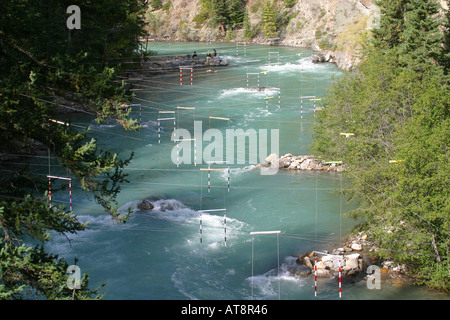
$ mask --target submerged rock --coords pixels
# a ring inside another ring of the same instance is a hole
[[[138,204],[138,208],[141,210],[145,211],[152,210],[154,207],[152,203],[145,199],[146,200],[144,200],[140,203]]]
[[[305,265],[301,264],[298,264],[294,266],[289,270],[292,274],[304,277],[309,276],[307,275],[311,274],[311,269]]]

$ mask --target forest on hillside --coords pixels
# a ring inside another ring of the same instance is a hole
[[[132,155],[120,156],[107,150],[98,149],[96,140],[90,137],[89,129],[66,125],[53,121],[59,112],[75,111],[91,114],[99,124],[107,120],[116,121],[126,130],[137,130],[136,122],[128,117],[128,111],[120,106],[131,101],[131,93],[125,89],[118,76],[125,71],[122,62],[134,56],[139,45],[138,38],[144,34],[144,21],[145,3],[137,0],[78,1],[78,8],[82,8],[81,28],[69,28],[74,11],[65,12],[74,3],[70,1],[24,0],[7,0],[0,3],[0,129],[0,152],[2,157],[0,167],[0,299],[87,299],[98,298],[98,288],[90,289],[87,273],[83,275],[79,290],[70,290],[66,284],[68,266],[72,264],[45,250],[43,245],[50,239],[50,232],[65,234],[75,233],[85,228],[74,213],[59,205],[49,205],[49,194],[41,192],[48,188],[48,178],[31,174],[25,161],[16,161],[24,165],[10,165],[11,159],[25,160],[41,151],[54,157],[68,172],[79,180],[83,189],[93,197],[116,220],[124,219],[118,214],[116,197],[123,183],[127,181],[122,169],[130,160]]]
[[[382,11],[380,28],[374,31],[371,39],[365,44],[364,61],[355,72],[349,73],[342,79],[335,82],[324,103],[316,124],[313,149],[316,154],[329,159],[341,159],[346,165],[346,175],[349,179],[348,195],[360,202],[351,215],[363,222],[358,227],[370,233],[380,247],[380,255],[407,267],[408,273],[420,283],[447,291],[450,289],[449,258],[450,232],[450,204],[449,200],[450,182],[449,148],[450,144],[449,89],[450,53],[449,12],[445,16],[437,1],[378,1]]]

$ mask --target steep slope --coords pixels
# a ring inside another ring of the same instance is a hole
[[[277,37],[269,39],[263,33],[263,7],[267,0],[249,0],[244,3],[248,13],[253,37],[245,39],[243,26],[225,26],[226,33],[211,21],[210,14],[203,4],[205,0],[167,0],[162,2],[163,8],[155,10],[150,5],[148,14],[150,25],[150,35],[153,39],[177,41],[244,41],[263,44],[278,44],[303,47],[310,47],[323,53],[327,61],[335,62],[340,68],[349,69],[358,61],[358,52],[360,40],[376,25],[379,17],[379,9],[374,4],[374,0],[276,0],[271,2],[277,20]]]

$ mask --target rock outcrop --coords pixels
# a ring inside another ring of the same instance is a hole
[[[305,0],[294,2],[288,7],[284,1],[273,2],[274,7],[284,19],[284,23],[278,26],[277,35],[268,39],[260,27],[263,7],[260,0],[246,0],[246,7],[254,35],[251,40],[244,37],[244,29],[234,30],[230,29],[224,30],[216,26],[212,27],[209,19],[204,17],[201,13],[203,9],[201,0],[170,0],[170,8],[149,11],[150,33],[151,40],[162,41],[198,41],[207,42],[211,41],[250,42],[254,44],[271,45],[280,45],[310,48],[327,56],[329,61],[336,64],[339,68],[347,70],[351,69],[359,62],[358,51],[361,47],[361,38],[379,22],[380,11],[373,0],[330,0],[323,2],[312,0]]]
[[[404,275],[406,270],[405,266],[396,265],[392,261],[379,259],[376,253],[378,248],[374,243],[368,240],[368,236],[364,232],[360,232],[353,236],[349,237],[342,247],[336,248],[329,251],[318,252],[318,251],[309,252],[299,256],[296,261],[297,266],[290,268],[290,271],[293,275],[305,277],[311,274],[315,275],[319,278],[332,278],[338,276],[340,268],[342,278],[357,277],[367,279],[368,274],[367,270],[369,266],[377,266],[378,269],[384,280],[391,279],[405,279]]]
[[[344,170],[344,167],[340,161],[335,161],[325,162],[318,159],[314,156],[310,155],[303,155],[295,156],[290,153],[283,155],[280,159],[277,154],[273,153],[266,158],[264,163],[259,166],[265,167],[276,166],[280,169],[293,170],[305,170],[310,171],[314,170],[340,172]]]
[[[178,71],[180,67],[191,67],[194,69],[203,68],[218,67],[227,66],[228,64],[225,59],[218,59],[202,57],[193,58],[188,54],[184,56],[179,55],[175,56],[150,56],[145,58],[145,62],[143,62],[141,70],[139,74],[140,76],[144,75],[161,74],[169,72],[173,72]],[[185,77],[189,80],[190,75],[186,74]]]
[[[154,207],[154,205],[149,201],[145,199],[146,200],[144,200],[138,204],[138,208],[143,211],[148,211],[153,209]]]

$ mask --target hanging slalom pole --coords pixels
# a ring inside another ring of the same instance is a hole
[[[281,104],[281,89],[279,88],[272,88],[270,89],[275,89],[277,91],[278,95],[278,108],[280,108]],[[268,101],[269,99],[273,99],[276,97],[272,96],[268,97],[266,92],[266,98],[264,98],[266,101],[266,109],[268,109],[268,105],[269,105]]]
[[[207,182],[208,188],[208,193],[210,193],[211,183],[211,171],[223,171],[226,169],[222,168],[213,169],[210,167],[210,163],[208,163],[208,167],[207,169],[203,168],[200,168],[200,171],[208,171],[208,184]]]
[[[227,232],[226,225],[226,210],[224,213],[224,245],[227,246],[227,237],[226,230]]]
[[[249,84],[249,76],[252,75],[257,75],[257,86],[256,88],[259,92],[260,88],[260,73],[246,73],[247,79],[247,89],[250,89]]]
[[[267,89],[268,85],[268,73],[269,75],[270,71],[261,71],[260,74],[264,74],[265,76],[266,81],[265,82],[265,86]]]
[[[209,116],[210,119],[214,119],[225,120],[229,121],[231,119],[222,117]]]
[[[274,98],[273,96],[269,97],[268,98],[267,94],[266,92],[266,97],[263,99],[266,100],[266,108],[268,111],[269,107],[269,100]]]
[[[177,167],[179,167],[179,146],[178,148],[179,142],[192,141],[194,141],[194,166],[196,166],[196,139],[194,138],[190,138],[192,139],[176,139],[172,141],[176,142],[176,157]]]
[[[71,180],[69,180],[69,210],[72,211],[72,191]]]
[[[309,100],[314,102],[314,116],[315,118],[315,114],[317,110],[316,105],[316,101],[320,101],[321,99],[314,98]]]
[[[199,211],[200,217],[200,243],[202,243],[202,211]]]
[[[339,298],[343,297],[342,296],[341,293],[342,295],[341,284],[341,260],[339,260]]]
[[[270,67],[271,63],[271,56],[272,54],[276,54],[277,56],[277,63],[275,63],[275,65],[279,65],[280,63],[280,57],[279,52],[268,52],[268,58],[269,62],[268,64]]]
[[[49,206],[51,209],[51,202],[52,198],[51,193],[51,179],[49,176],[48,181],[49,188],[48,186],[49,194]]]
[[[213,171],[222,171],[226,170],[223,168],[215,169],[211,169],[210,165],[213,164],[228,164],[228,193],[230,190],[230,170],[229,161],[223,161],[216,160],[212,161],[207,161],[208,167],[208,169],[199,169],[204,171],[207,170],[208,170],[208,193],[210,193],[210,172]],[[209,119],[215,119],[229,121],[231,120],[228,118],[221,117],[209,116]]]
[[[254,276],[253,267],[253,261],[254,251],[253,236],[255,235],[259,235],[276,234],[277,236],[277,260],[278,262],[277,267],[278,288],[279,287],[278,297],[280,301],[280,279],[279,275],[280,270],[279,253],[279,235],[282,231],[263,231],[259,232],[250,232],[252,244],[252,262],[251,264],[252,268],[251,295],[253,300],[253,280]]]
[[[208,164],[208,193],[210,193],[210,164]]]
[[[315,297],[317,297],[317,257],[315,257],[314,273],[315,277]]]
[[[303,100],[301,97],[301,119],[303,119]]]
[[[208,210],[201,210],[197,211],[200,213],[200,234],[202,235],[202,218],[201,220],[202,214],[202,213],[217,212],[224,212],[224,243],[226,247],[227,238],[226,237],[226,209],[210,209]],[[200,241],[202,244],[202,236],[201,237]]]
[[[228,174],[227,178],[228,192],[230,192],[230,180],[231,176],[230,165],[228,165]]]
[[[72,203],[71,184],[71,178],[62,177],[56,176],[47,175],[48,180],[49,184],[49,207],[51,208],[52,195],[51,192],[51,179],[56,179],[68,181],[69,185],[69,210],[72,211]]]
[[[160,144],[160,133],[161,131],[160,126],[160,122],[158,118],[157,122],[158,130],[158,144]]]
[[[52,119],[49,119],[49,121],[59,124],[67,126],[69,126],[69,123],[64,122]]]
[[[242,46],[243,48],[243,53],[245,58],[246,56],[246,47],[247,43],[245,42],[236,42],[236,56],[239,56],[239,51],[240,51],[239,47]]]
[[[180,85],[183,85],[183,70],[190,70],[190,85],[193,85],[193,67],[184,66],[180,66],[179,69],[180,81]]]
[[[303,119],[303,99],[309,99],[310,101],[314,101],[316,100],[316,96],[300,96],[300,100],[301,104],[300,103],[301,113],[301,119]],[[314,103],[314,113],[315,111],[315,101]]]
[[[178,124],[180,123],[181,119],[179,112],[179,110],[190,110],[195,110],[195,107],[185,107],[177,106],[178,112]],[[196,166],[197,162],[197,146],[196,139],[189,139],[195,141],[194,142],[194,166]],[[177,140],[180,141],[187,141],[188,139],[184,139],[182,140]],[[193,112],[193,120],[195,120],[194,113],[194,111]],[[178,148],[177,151],[178,153]]]
[[[176,117],[171,117],[169,118],[157,118],[158,132],[158,144],[162,143],[161,142],[161,122],[159,121],[169,120],[173,120],[174,130],[176,129]],[[174,111],[159,111],[159,114],[169,113],[173,114],[176,112]]]
[[[278,94],[278,108],[282,107],[281,106],[281,88],[277,88]]]
[[[227,170],[228,175],[227,178],[227,188],[229,193],[230,191],[230,168],[229,161],[208,161],[208,167],[207,169],[203,168],[200,168],[200,171],[208,171],[208,193],[210,193],[211,184],[210,179],[211,181],[211,171],[223,171]],[[223,168],[219,168],[213,169],[211,168],[211,164],[215,164],[213,163],[220,164],[228,164],[228,165],[227,169]]]

